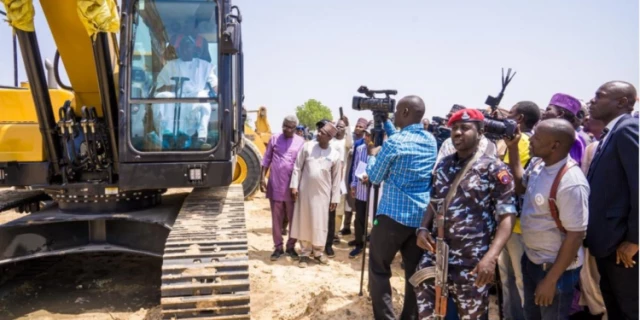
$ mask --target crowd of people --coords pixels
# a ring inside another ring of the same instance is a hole
[[[353,248],[348,257],[354,258],[362,254],[365,241],[369,241],[369,288],[374,319],[396,319],[391,297],[391,263],[400,251],[405,273],[405,297],[400,319],[433,319],[443,311],[442,302],[436,311],[436,300],[448,292],[446,319],[484,319],[488,318],[489,290],[492,285],[500,286],[504,319],[566,319],[580,311],[607,319],[638,319],[638,117],[632,114],[637,98],[636,87],[624,81],[611,81],[600,86],[592,99],[585,103],[568,94],[554,94],[543,111],[532,101],[519,101],[503,116],[517,123],[516,135],[490,139],[485,136],[484,115],[480,110],[456,105],[446,117],[451,136],[440,145],[428,130],[423,99],[410,95],[399,100],[393,118],[384,120],[384,141],[380,147],[374,144],[374,124],[363,118],[357,120],[353,132],[346,116],[336,121],[322,120],[317,123],[315,139],[309,139],[307,130],[300,130],[295,115],[284,118],[281,134],[274,135],[269,142],[263,161],[261,188],[271,203],[274,249],[271,261],[288,254],[303,269],[313,262],[326,265],[334,254],[332,245],[351,233],[352,214],[356,238],[347,244]],[[438,255],[437,241],[448,245],[448,274],[445,283],[436,284],[432,276],[421,280],[414,286],[410,280],[416,272],[434,266]],[[380,186],[377,214],[373,217],[372,185]],[[289,227],[286,245],[282,239]]]

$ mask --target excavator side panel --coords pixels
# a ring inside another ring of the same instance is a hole
[[[2,107],[2,113],[0,113],[0,162],[10,162],[14,161],[23,162],[38,162],[45,161],[45,157],[42,137],[37,122],[36,110],[31,93],[27,88],[0,88],[0,104]],[[71,92],[60,89],[50,89],[49,93],[53,106],[60,106],[67,100],[72,100],[74,96]],[[57,111],[54,115],[56,121],[58,121],[58,114]]]
[[[10,162],[14,161],[25,162],[39,162],[45,160],[42,139],[38,125],[34,123],[0,123],[0,162]]]

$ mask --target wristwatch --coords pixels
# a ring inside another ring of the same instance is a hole
[[[420,227],[416,229],[416,236],[418,235],[420,231],[424,230],[424,231],[428,232],[430,231],[426,228],[424,227]]]

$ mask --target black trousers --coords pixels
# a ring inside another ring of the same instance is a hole
[[[595,258],[601,278],[600,281],[600,286],[604,301],[607,311],[608,319],[638,319],[639,306],[639,298],[638,291],[639,287],[638,262],[638,253],[634,258],[635,264],[633,268],[625,268],[622,263],[616,265],[616,255],[615,252],[611,255],[604,258]]]
[[[352,211],[345,211],[343,219],[344,223],[344,226],[342,230],[349,230],[351,226],[352,216]]]
[[[332,247],[333,243],[333,240],[335,236],[335,229],[336,215],[336,211],[334,210],[329,212],[328,232],[327,233],[326,247]]]
[[[421,257],[421,250],[417,245],[416,228],[407,227],[384,215],[377,215],[378,224],[373,227],[370,240],[369,281],[374,317],[377,320],[381,319],[396,320],[392,303],[390,279],[391,275],[391,264],[397,252],[400,251],[405,265],[405,299],[400,319],[418,319],[418,312],[416,294],[408,279],[413,275]]]
[[[355,209],[356,215],[354,224],[355,230],[355,239],[356,247],[362,247],[363,245],[364,229],[366,225],[367,217],[367,202],[356,199],[355,202]]]

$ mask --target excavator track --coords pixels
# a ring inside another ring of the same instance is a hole
[[[39,202],[42,201],[51,200],[52,199],[41,190],[12,190],[8,189],[0,191],[0,212],[16,208],[18,208],[20,212],[29,212],[38,210]]]
[[[244,208],[244,196],[241,184],[224,187],[196,189],[188,195],[183,204],[166,242],[163,258],[161,290],[161,298],[162,314],[164,319],[250,319],[250,291],[247,237]]]

